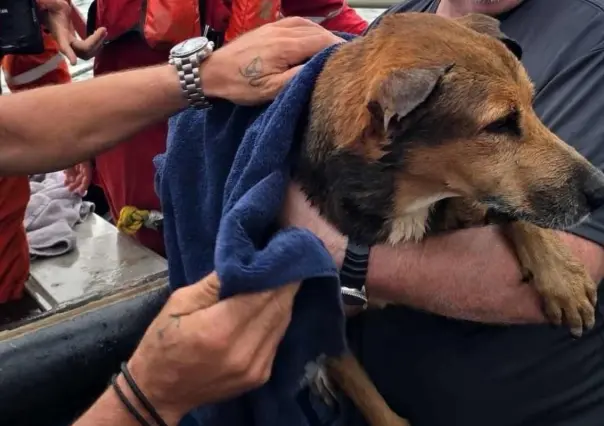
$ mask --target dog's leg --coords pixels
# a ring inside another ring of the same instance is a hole
[[[554,231],[541,228],[526,222],[519,221],[503,226],[504,231],[513,243],[526,279],[532,283],[543,299],[545,313],[551,322],[558,325],[565,323],[571,328],[571,333],[576,336],[580,336],[585,328],[592,328],[595,322],[595,306],[597,295],[597,287],[582,264],[578,262],[560,240]]]
[[[334,380],[338,386],[354,403],[370,426],[410,426],[408,421],[400,417],[392,411],[354,355],[349,353],[337,358],[328,358],[325,363],[330,378]]]

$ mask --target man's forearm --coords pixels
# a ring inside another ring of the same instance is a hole
[[[176,71],[168,65],[110,75],[82,82],[37,89],[0,98],[0,174],[27,174],[60,169],[90,158],[97,154],[114,146],[121,141],[150,125],[165,119],[188,105],[181,92]]]
[[[72,426],[139,426],[140,424],[136,419],[133,414],[129,412],[112,387],[109,387],[97,400]],[[155,424],[153,420],[132,391],[121,374],[117,379],[117,383],[129,402],[141,416],[147,420],[150,424]],[[154,407],[168,426],[175,426],[180,422],[181,415],[171,415],[167,414],[159,407]]]
[[[496,226],[458,231],[425,239],[421,244],[404,244],[399,247],[377,246],[372,249],[368,280],[368,290],[373,297],[411,306],[445,316],[488,323],[532,323],[546,321],[541,311],[539,298],[531,286],[521,282],[521,274],[515,254]],[[563,240],[583,262],[596,280],[600,280],[601,262],[601,248],[595,244],[569,234],[560,233]]]
[[[138,421],[127,411],[122,403],[113,389],[109,388],[101,396],[72,426],[112,426],[116,425],[123,426],[139,426]]]
[[[88,159],[126,139],[149,125],[162,121],[187,106],[176,71],[172,66],[165,65],[156,67],[125,72],[83,82],[31,90],[0,99],[0,174],[28,174],[65,168]],[[199,76],[204,95],[210,98],[222,98],[239,105],[256,105],[271,101],[299,70],[305,60],[329,46],[342,42],[340,38],[308,20],[300,18],[286,18],[274,23],[265,25],[240,37],[212,54],[200,65]]]

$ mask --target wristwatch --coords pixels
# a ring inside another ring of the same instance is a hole
[[[189,102],[191,106],[197,109],[203,109],[208,108],[212,105],[205,96],[201,83],[200,72],[200,67],[203,61],[209,57],[212,53],[214,48],[214,43],[210,41],[205,37],[196,37],[184,41],[176,45],[170,50],[169,57],[169,63],[175,67],[178,73],[179,79],[184,96]]]
[[[341,292],[344,305],[349,306],[359,306],[366,308],[368,301],[365,286],[369,262],[369,258],[371,247],[361,244],[357,244],[349,240],[346,250],[345,255],[339,276],[341,288]]]

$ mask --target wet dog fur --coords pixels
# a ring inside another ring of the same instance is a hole
[[[584,220],[589,213],[604,204],[604,175],[543,125],[532,108],[533,87],[517,56],[516,46],[501,33],[497,20],[479,14],[453,20],[430,14],[407,13],[390,16],[365,37],[347,43],[331,56],[318,80],[312,98],[310,116],[295,177],[310,200],[330,223],[356,242],[369,244],[419,241],[429,234],[467,227],[498,223],[513,245],[526,279],[543,298],[545,315],[555,324],[566,323],[576,336],[595,322],[596,285],[583,267],[558,239],[554,230],[563,230]],[[409,424],[392,412],[352,355],[326,361],[328,374],[355,403],[371,426],[405,425]]]

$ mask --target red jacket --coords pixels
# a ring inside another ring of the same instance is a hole
[[[274,0],[270,16],[265,16],[264,4],[260,5],[258,0],[205,0],[205,10],[199,10],[197,0],[165,0],[161,2],[148,2],[148,9],[143,13],[145,0],[96,0],[96,27],[107,27],[109,40],[115,39],[134,28],[141,30],[149,40],[162,35],[171,40],[177,42],[199,33],[202,20],[213,29],[220,32],[227,32],[234,11],[245,16],[237,16],[236,23],[246,31],[256,22],[241,22],[246,20],[267,22],[274,19],[278,15],[271,13],[279,10],[283,16],[299,16],[313,18],[321,18],[321,24],[326,28],[333,31],[341,31],[359,34],[367,28],[367,23],[343,0]],[[156,42],[150,40],[150,45],[155,46]],[[166,23],[166,17],[171,18]]]
[[[345,0],[281,0],[281,14],[284,16],[298,16],[312,18],[323,18],[328,17],[333,14],[333,18],[323,19],[320,22],[323,27],[331,31],[338,31],[347,32],[353,34],[361,34],[367,27],[366,21],[357,14],[355,10],[350,7]],[[231,1],[215,0],[211,0],[206,2],[206,11],[207,23],[213,28],[218,31],[223,31],[227,28],[231,14]]]
[[[24,217],[30,194],[29,180],[27,176],[14,176],[10,177],[0,177],[0,304],[21,298],[29,272],[29,252],[25,229],[23,225]],[[44,32],[44,40],[45,52],[35,55],[7,55],[0,62],[7,78],[7,84],[10,90],[14,92],[55,84],[69,83],[71,79],[67,64],[59,52],[57,43],[49,34]]]

